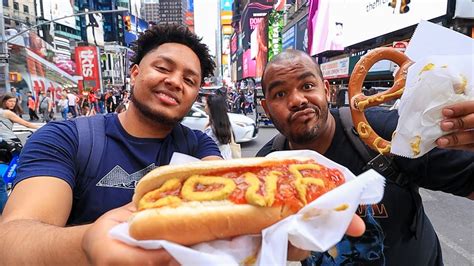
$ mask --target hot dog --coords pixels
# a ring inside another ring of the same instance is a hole
[[[247,158],[225,161],[204,161],[178,166],[163,166],[155,169],[142,178],[136,187],[133,199],[137,211],[129,221],[129,234],[139,240],[163,239],[184,245],[189,245],[212,240],[248,234],[258,234],[263,229],[294,213],[321,195],[345,182],[344,176],[339,170],[327,168],[312,159],[300,158],[273,159],[269,158]]]

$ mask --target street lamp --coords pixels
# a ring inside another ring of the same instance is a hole
[[[129,9],[121,8],[114,10],[87,11],[65,16],[64,17],[56,18],[51,20],[27,27],[27,28],[20,31],[16,34],[6,39],[5,32],[4,17],[3,10],[3,6],[0,9],[0,95],[5,93],[10,90],[9,77],[8,79],[9,71],[9,65],[8,63],[9,57],[7,45],[10,41],[28,31],[34,28],[60,20],[71,17],[80,16],[99,13],[104,14],[109,13],[128,12]]]

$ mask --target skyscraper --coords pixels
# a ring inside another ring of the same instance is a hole
[[[186,13],[188,9],[187,5],[189,0],[159,0],[159,23],[164,23],[168,24],[177,23],[185,25],[186,23]]]
[[[144,19],[150,23],[150,22],[157,23],[159,22],[159,11],[160,7],[159,4],[159,0],[143,0],[142,2],[141,9],[142,9],[141,13]]]

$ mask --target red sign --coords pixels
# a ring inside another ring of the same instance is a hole
[[[408,45],[408,42],[404,41],[396,41],[395,43],[394,41],[392,47],[399,51],[404,52],[405,52],[406,49]]]
[[[91,46],[80,46],[75,48],[75,56],[77,67],[77,75],[82,76],[83,80],[78,83],[79,93],[82,93],[83,89],[96,91],[100,90],[99,60],[97,47]]]

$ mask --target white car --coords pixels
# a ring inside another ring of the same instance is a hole
[[[239,143],[248,142],[256,138],[258,134],[258,129],[256,125],[254,120],[242,114],[228,113],[229,119],[231,123],[235,138],[235,141]],[[204,131],[205,128],[209,121],[208,116],[202,107],[195,104],[184,118],[181,123],[189,128]]]

